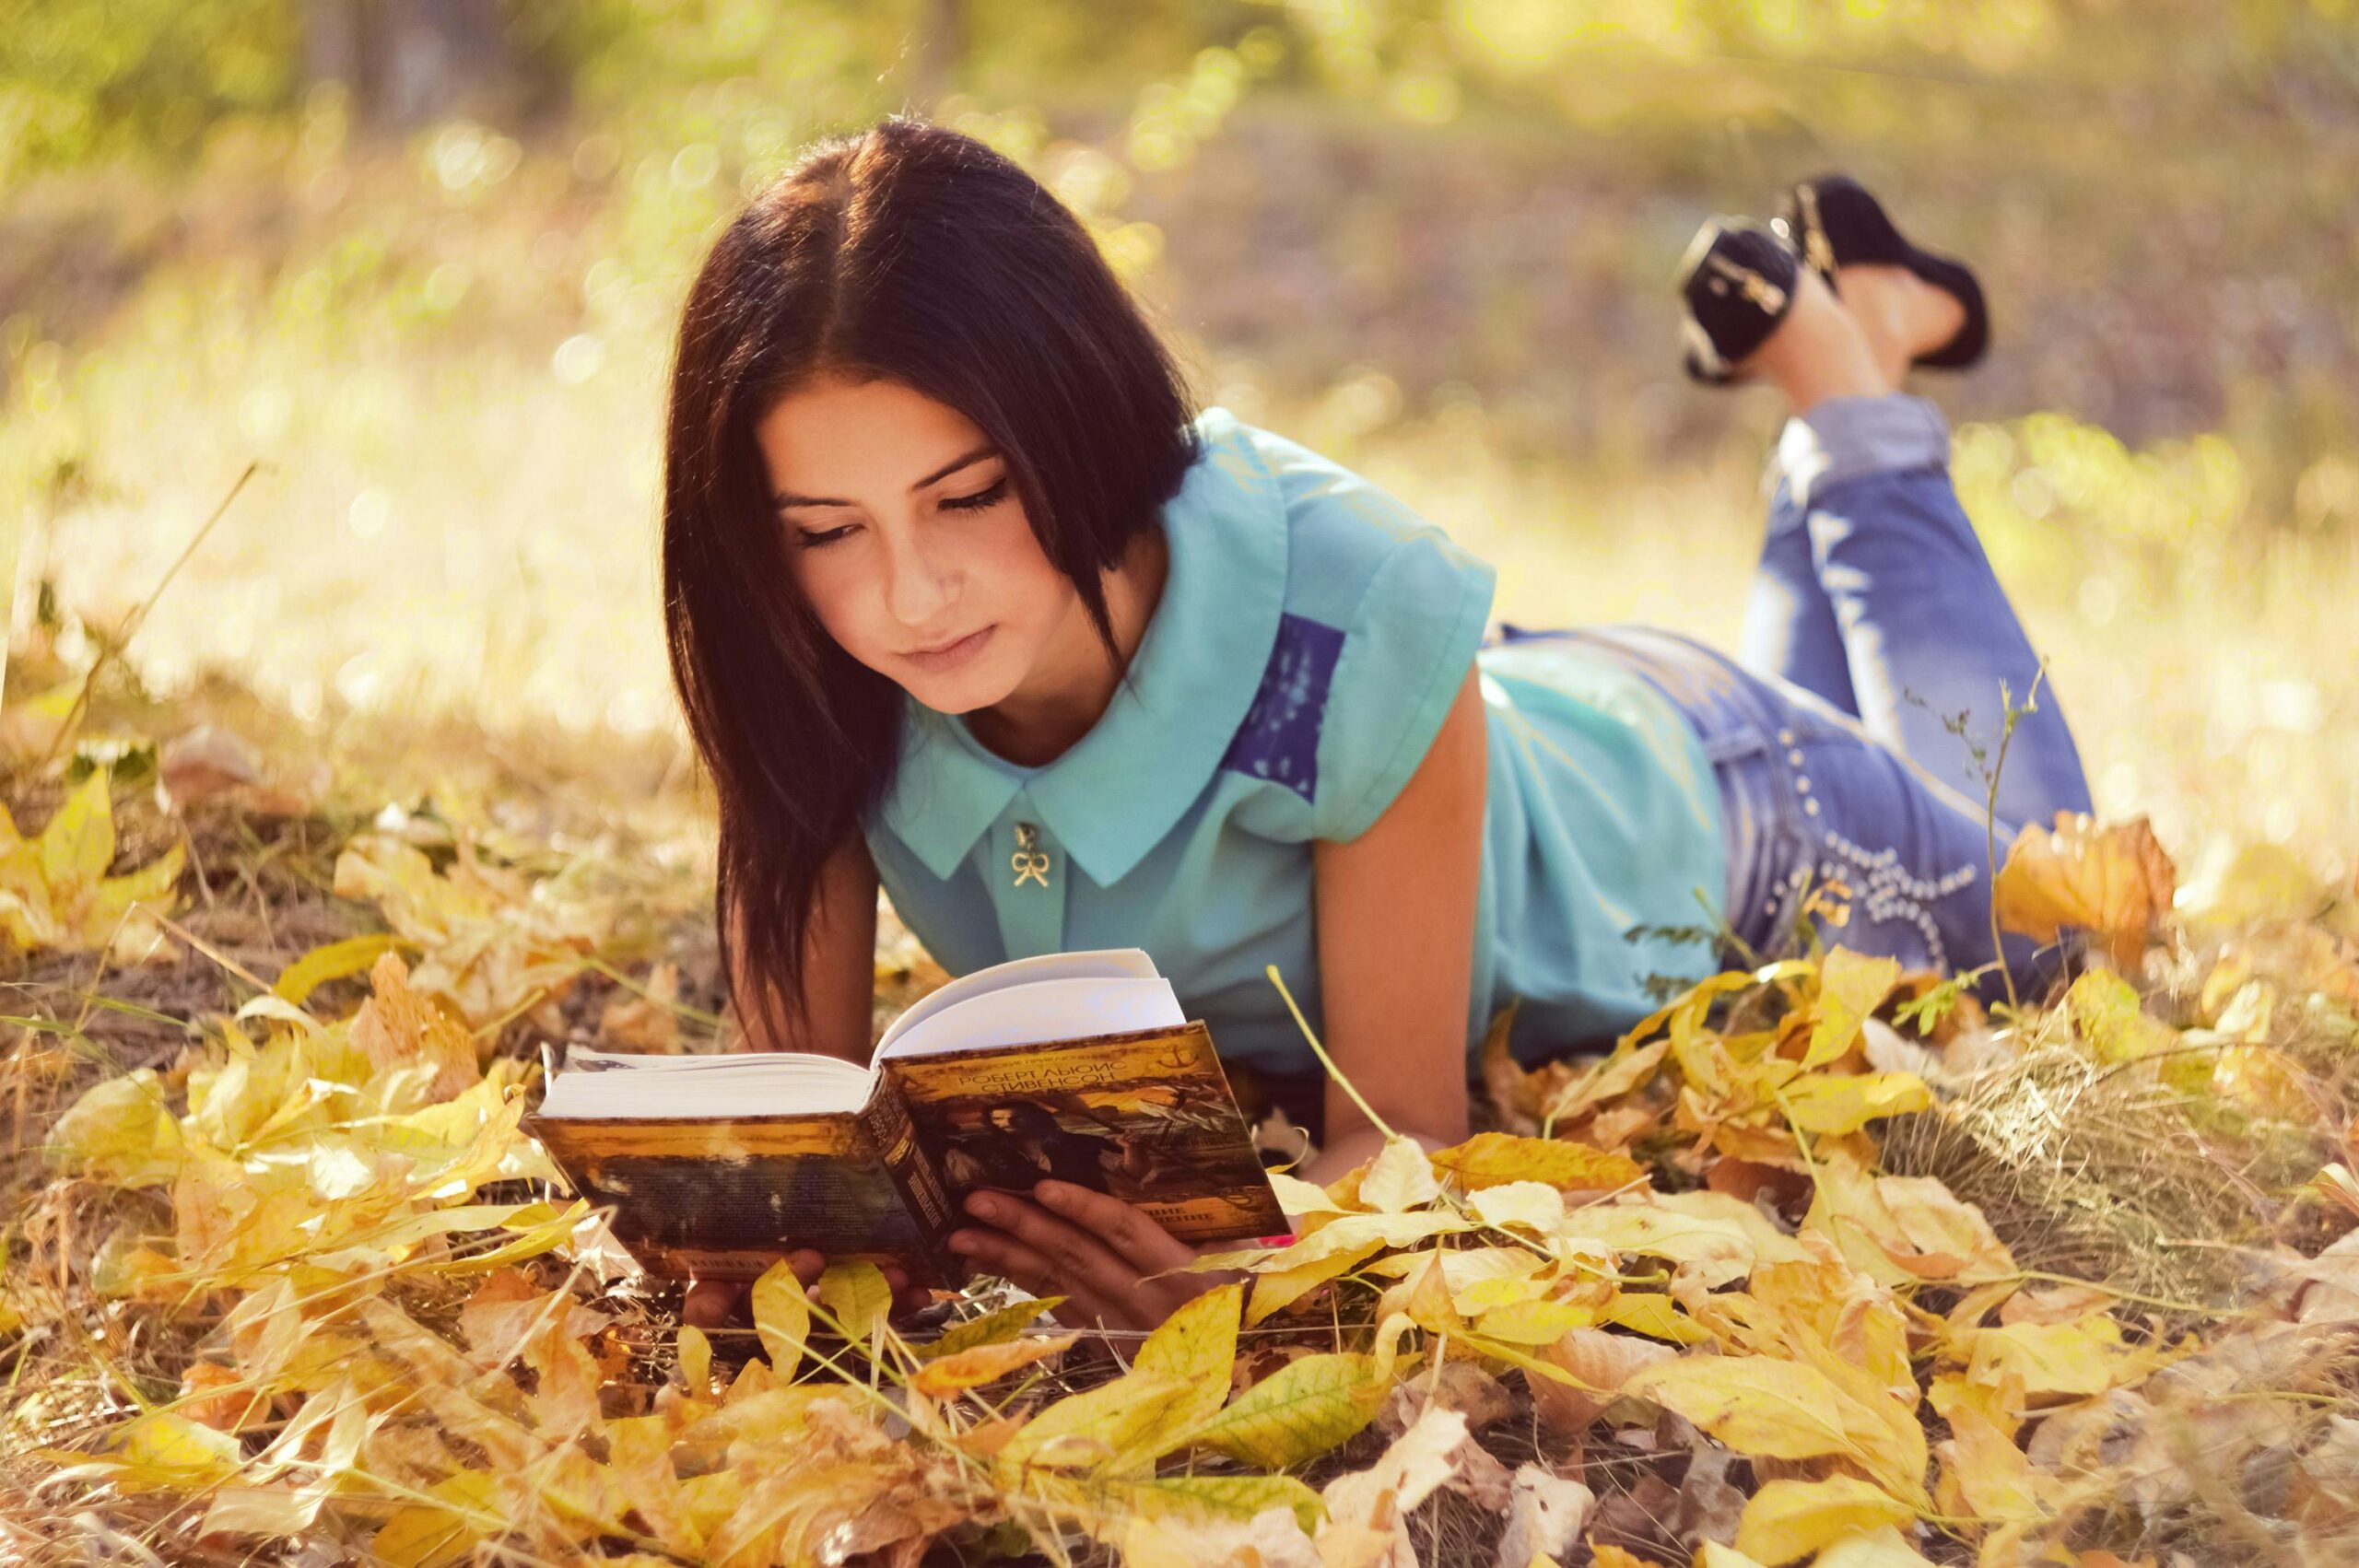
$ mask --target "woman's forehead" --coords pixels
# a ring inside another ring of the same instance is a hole
[[[845,497],[854,493],[880,499],[924,486],[945,468],[989,444],[981,430],[962,413],[900,382],[881,379],[856,381],[832,375],[805,384],[780,400],[757,424],[756,434],[773,479],[780,488],[813,497]]]

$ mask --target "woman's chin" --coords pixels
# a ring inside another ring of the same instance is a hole
[[[962,715],[992,706],[1005,699],[1012,692],[1012,683],[992,677],[988,672],[974,671],[931,677],[919,675],[901,683],[910,696],[922,705],[945,715]]]

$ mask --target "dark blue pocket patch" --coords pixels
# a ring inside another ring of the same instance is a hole
[[[1345,638],[1342,629],[1294,614],[1282,614],[1276,639],[1251,707],[1222,757],[1221,767],[1283,784],[1310,802],[1315,795],[1319,738],[1332,674]]]

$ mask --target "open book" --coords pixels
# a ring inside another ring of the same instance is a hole
[[[573,1048],[526,1125],[583,1196],[612,1208],[614,1235],[650,1272],[674,1278],[752,1279],[792,1247],[902,1264],[920,1283],[949,1283],[962,1271],[942,1240],[966,1221],[962,1199],[977,1187],[1026,1193],[1043,1176],[1077,1183],[1138,1204],[1176,1237],[1195,1244],[1284,1234],[1287,1227],[1203,1022],[1187,1021],[1172,989],[1142,950],[1049,954],[994,965],[954,980],[910,1006],[885,1033],[868,1067],[817,1054],[758,1053],[696,1057],[642,1056]]]

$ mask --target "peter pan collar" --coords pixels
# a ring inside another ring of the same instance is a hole
[[[1277,635],[1285,592],[1289,539],[1279,485],[1232,414],[1213,406],[1195,421],[1204,448],[1161,516],[1168,544],[1168,573],[1156,608],[1107,710],[1077,743],[1043,767],[1021,767],[983,748],[963,721],[905,696],[899,773],[881,809],[882,821],[937,878],[947,881],[1021,790],[1050,836],[1099,887],[1117,883],[1168,835],[1198,799],[1252,703]]]

